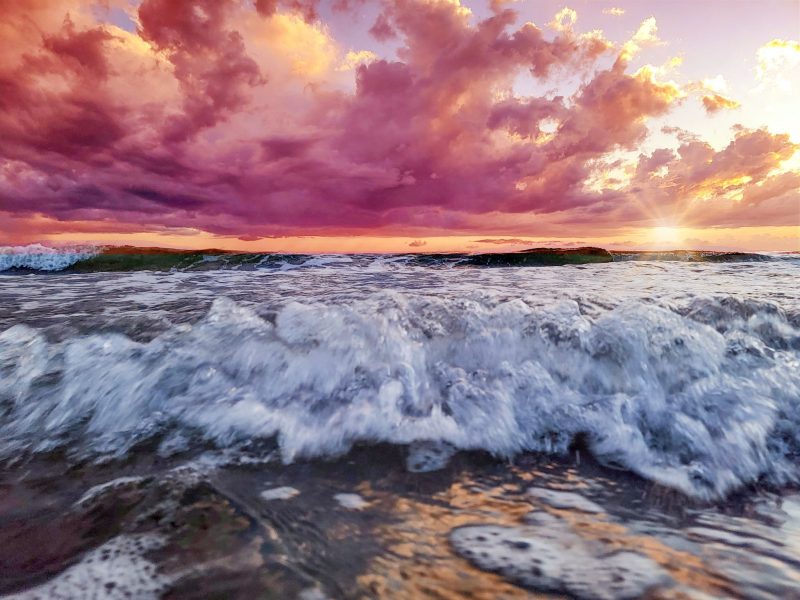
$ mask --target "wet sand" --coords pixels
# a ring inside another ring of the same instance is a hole
[[[219,454],[167,461],[142,451],[130,462],[66,467],[63,458],[52,456],[4,470],[0,484],[0,595],[21,593],[21,597],[69,597],[81,589],[83,597],[250,598],[443,598],[616,597],[612,585],[644,585],[639,596],[651,598],[793,598],[800,586],[800,495],[751,488],[719,504],[701,504],[625,472],[603,468],[579,451],[563,459],[527,454],[507,463],[481,453],[458,453],[441,470],[409,472],[405,448],[382,445],[361,447],[336,460],[284,464],[274,460],[226,463]],[[553,558],[536,579],[524,559],[532,548],[548,548]],[[504,564],[482,540],[484,530],[511,537],[499,545]],[[595,577],[597,587],[583,590],[581,580]],[[631,567],[620,576],[613,560]]]

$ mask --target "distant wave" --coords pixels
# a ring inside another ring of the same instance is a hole
[[[22,246],[0,246],[0,272],[11,270],[34,271],[52,272],[65,270],[83,261],[87,261],[98,254],[101,250],[94,247],[73,247],[58,249],[37,244]]]
[[[732,251],[723,252],[719,251],[674,250],[672,251],[648,251],[626,252],[613,252],[614,261],[659,261],[682,262],[757,262],[774,260],[773,256],[767,254],[751,253]]]
[[[367,266],[377,261],[393,261],[411,265],[435,267],[522,267],[575,265],[629,261],[734,262],[754,262],[775,260],[773,255],[738,252],[687,251],[618,252],[592,247],[562,249],[556,248],[535,248],[514,252],[471,254],[461,253],[390,255],[321,255],[235,252],[212,249],[204,250],[176,250],[160,248],[118,247],[78,247],[57,249],[36,244],[16,247],[0,247],[0,272],[55,272],[78,273],[144,271],[268,270],[291,270],[301,268],[330,268],[344,265],[353,266]]]

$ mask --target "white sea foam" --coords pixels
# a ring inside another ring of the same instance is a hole
[[[351,493],[340,493],[334,495],[334,498],[339,505],[345,508],[355,510],[361,510],[370,504],[362,498],[360,495]]]
[[[145,482],[148,478],[137,476],[117,478],[95,486],[86,491],[76,503],[76,505],[83,505],[91,502],[110,491],[130,487],[136,486]]]
[[[590,513],[601,513],[606,512],[600,506],[588,499],[576,493],[537,487],[527,489],[527,493],[538,500],[554,508],[568,510],[575,510]]]
[[[349,264],[353,262],[352,257],[341,255],[321,255],[309,258],[303,262],[298,264],[294,264],[287,262],[282,262],[281,265],[280,270],[285,271],[310,267],[324,267],[329,265],[344,264]],[[273,256],[266,257],[270,260]]]
[[[89,553],[78,563],[68,568],[51,580],[32,589],[5,597],[10,600],[72,600],[77,599],[118,600],[147,600],[160,598],[170,583],[170,578],[160,573],[156,565],[146,558],[146,554],[163,546],[163,539],[154,535],[124,535],[113,539]]]
[[[300,492],[296,488],[285,486],[265,490],[260,494],[261,498],[266,501],[279,500],[287,500],[297,496]]]
[[[668,574],[653,560],[638,552],[621,550],[603,542],[587,540],[578,535],[563,521],[546,513],[533,513],[526,518],[528,525],[516,527],[477,525],[458,528],[451,533],[450,540],[457,552],[481,568],[499,573],[512,581],[537,590],[564,593],[582,600],[610,600],[639,598],[653,588],[668,586],[673,582]]]
[[[406,462],[406,467],[410,472],[423,473],[439,470],[445,467],[456,450],[453,446],[444,442],[435,440],[431,441],[425,440],[412,442],[409,447]]]
[[[15,268],[22,269],[29,269],[39,271],[59,271],[67,268],[82,260],[95,256],[98,252],[96,248],[90,247],[61,248],[57,249],[37,244],[23,246],[6,246],[0,247],[0,272]]]
[[[624,300],[613,305],[592,287],[610,271],[563,270],[561,277],[583,287],[594,303],[538,294],[514,295],[508,290],[479,289],[462,274],[447,270],[449,294],[355,290],[314,303],[305,292],[320,280],[286,274],[268,280],[278,294],[293,294],[262,318],[254,308],[220,296],[199,322],[178,324],[144,344],[114,333],[69,336],[56,342],[29,326],[15,325],[0,334],[0,458],[68,445],[73,456],[124,457],[135,443],[161,434],[208,442],[232,450],[255,439],[277,437],[283,460],[341,454],[359,441],[412,444],[412,457],[446,458],[452,449],[483,449],[504,457],[523,451],[564,452],[580,433],[596,458],[699,497],[712,499],[761,478],[777,484],[798,480],[797,457],[800,453],[800,320],[775,303],[722,294],[677,297],[661,303],[632,297],[631,284],[619,285]],[[215,280],[237,291],[250,284],[254,293],[268,285],[263,277],[234,273]],[[633,277],[649,265],[613,265],[613,277]],[[519,286],[551,281],[555,270],[539,269],[537,279],[519,280]],[[519,271],[473,275],[497,283]],[[424,470],[442,465],[412,460],[408,468]],[[165,285],[186,287],[185,279],[164,277]],[[419,272],[396,274],[419,283]],[[421,452],[427,448],[446,448],[447,452]]]

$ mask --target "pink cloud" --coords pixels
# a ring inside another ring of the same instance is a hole
[[[93,20],[89,1],[51,2],[28,0],[2,5],[2,20],[14,29],[14,42],[0,51],[0,209],[25,220],[41,215],[76,229],[91,221],[110,230],[156,230],[188,227],[251,241],[269,235],[440,231],[511,233],[517,214],[556,218],[561,225],[612,227],[620,223],[647,224],[654,214],[679,209],[692,222],[706,224],[796,224],[797,174],[775,172],[798,149],[785,134],[737,129],[729,146],[719,151],[683,132],[677,151],[662,149],[641,155],[630,183],[616,178],[613,190],[587,187],[598,161],[619,150],[636,151],[647,137],[649,120],[668,114],[684,97],[679,85],[660,80],[652,69],[630,70],[626,53],[598,34],[581,34],[568,27],[548,32],[531,23],[522,23],[510,5],[495,1],[491,15],[479,20],[454,2],[396,0],[386,1],[370,32],[375,38],[400,44],[396,56],[365,61],[343,81],[328,53],[347,50],[319,24],[320,4],[313,0],[258,0],[251,4],[230,0],[145,0],[137,7],[138,31],[126,32]],[[575,93],[520,96],[510,91],[521,73],[551,88],[564,78],[580,79]],[[322,40],[325,50],[306,57],[309,40]],[[336,10],[353,10],[353,4],[338,1]],[[700,194],[706,205],[692,202]]]

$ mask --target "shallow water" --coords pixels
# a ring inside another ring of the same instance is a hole
[[[588,597],[791,597],[800,591],[800,470],[800,260],[787,256],[752,262],[635,261],[550,267],[471,268],[453,260],[427,264],[396,257],[326,257],[270,263],[267,269],[0,274],[0,536],[0,593],[21,592],[27,597],[123,597],[125,590],[139,597],[205,597],[212,589],[222,597],[526,597],[535,593]]]

